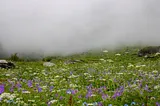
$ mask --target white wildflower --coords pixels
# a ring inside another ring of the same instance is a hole
[[[23,106],[30,106],[26,103],[24,103]]]
[[[79,76],[77,74],[77,76],[72,74],[72,75],[67,78],[75,78]]]
[[[24,101],[20,101],[21,104],[24,104]]]
[[[119,66],[122,68],[124,68],[124,66]]]
[[[61,76],[58,75],[56,76],[55,77],[55,78],[59,78]]]
[[[152,71],[154,74],[157,74],[158,72],[159,71],[156,70]]]
[[[79,87],[75,84],[70,84],[69,86],[72,88]]]
[[[105,59],[101,58],[100,61],[105,61]]]
[[[10,76],[10,74],[6,74],[6,76]]]
[[[77,103],[82,103],[82,100],[78,100],[80,101],[77,101]]]
[[[55,84],[53,83],[55,82],[50,82],[51,85]]]
[[[140,68],[141,66],[140,65],[136,65],[136,68]]]
[[[107,59],[107,62],[111,63],[114,62],[113,60],[109,59]]]
[[[108,51],[106,50],[102,51],[105,53],[108,53]]]
[[[102,81],[106,81],[106,79],[99,79]],[[93,81],[94,81],[94,80],[93,79]]]
[[[84,73],[85,76],[89,74],[90,73]]]
[[[117,73],[115,74],[121,75],[125,74],[123,73]]]
[[[149,98],[152,100],[153,100],[157,99],[154,97]]]
[[[131,86],[132,88],[136,88],[139,87],[135,84],[132,84]]]
[[[117,56],[121,56],[121,54],[117,53],[119,54],[114,54]]]
[[[93,94],[90,96],[94,97],[97,95]]]
[[[47,89],[47,86],[42,86],[42,89]]]
[[[145,67],[147,65],[141,65],[141,67]]]
[[[16,101],[20,101],[20,98],[16,98]]]
[[[58,100],[50,100],[52,101],[48,102],[48,104],[52,104],[58,102]]]
[[[94,82],[94,80],[90,80],[87,82]]]
[[[134,67],[134,65],[130,63],[129,63],[128,67],[131,68],[129,67]]]
[[[34,96],[34,98],[40,98],[40,96]]]
[[[156,53],[155,56],[156,56],[160,55],[160,53]]]
[[[45,62],[44,61],[43,66],[51,67],[55,65],[54,63],[49,62]]]
[[[28,100],[28,102],[35,102],[35,100]]]
[[[29,92],[31,91],[25,91],[27,90],[23,91],[22,92],[22,93],[27,94],[31,93]]]
[[[154,85],[154,89],[159,89],[160,87],[160,85],[156,85],[155,87]]]

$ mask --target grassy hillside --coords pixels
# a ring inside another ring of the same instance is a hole
[[[16,106],[19,104],[25,106],[89,106],[128,106],[132,105],[139,106],[160,106],[160,58],[157,56],[153,58],[138,57],[136,54],[139,48],[134,48],[122,48],[118,50],[112,51],[108,51],[103,50],[99,51],[90,51],[86,53],[79,54],[75,54],[70,56],[62,57],[50,57],[55,65],[50,67],[43,66],[43,61],[31,62],[15,62],[17,68],[8,70],[4,69],[0,69],[1,74],[0,75],[0,104],[3,106]]]

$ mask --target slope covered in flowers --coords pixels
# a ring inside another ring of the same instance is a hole
[[[25,106],[85,106],[147,106],[160,106],[160,58],[158,57],[148,59],[143,57],[138,57],[134,54],[137,49],[132,49],[130,50],[126,50],[110,51],[104,50],[97,52],[91,52],[64,57],[60,57],[52,60],[55,65],[50,67],[43,66],[43,61],[33,62],[16,62],[16,68],[7,70],[5,69],[0,69],[0,106],[16,106],[20,105]]]

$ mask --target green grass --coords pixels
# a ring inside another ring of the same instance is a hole
[[[138,48],[121,48],[123,49],[113,51],[109,51],[106,53],[102,51],[92,51],[85,53],[72,55],[70,56],[53,58],[52,60],[55,64],[55,66],[49,67],[44,67],[42,61],[32,62],[15,62],[17,68],[8,70],[4,69],[0,69],[0,83],[5,85],[5,90],[0,96],[1,101],[0,102],[0,106],[19,106],[17,105],[26,106],[46,106],[48,102],[52,106],[83,106],[85,103],[89,105],[96,106],[101,106],[99,103],[103,104],[102,106],[108,106],[110,103],[113,106],[124,106],[125,104],[129,106],[133,103],[137,106],[142,106],[144,103],[144,106],[156,106],[156,103],[160,102],[160,57],[151,58],[137,57],[136,53],[137,53]],[[71,63],[70,64],[70,60],[80,60],[79,62]],[[29,79],[32,83],[30,88],[28,85]],[[113,96],[116,92],[120,92],[115,98]],[[51,91],[49,88],[53,86],[54,87]],[[22,86],[18,88],[18,84]],[[117,91],[117,90],[121,88],[121,90]],[[38,90],[43,89],[38,92]]]

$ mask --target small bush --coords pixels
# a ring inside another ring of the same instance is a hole
[[[52,57],[50,56],[43,58],[42,61],[50,62],[52,59]]]
[[[146,47],[142,49],[138,52],[138,56],[142,56],[155,54],[160,52],[160,46],[148,46],[150,47]]]
[[[23,61],[23,59],[18,56],[17,53],[12,54],[9,58],[9,60],[14,61]]]

